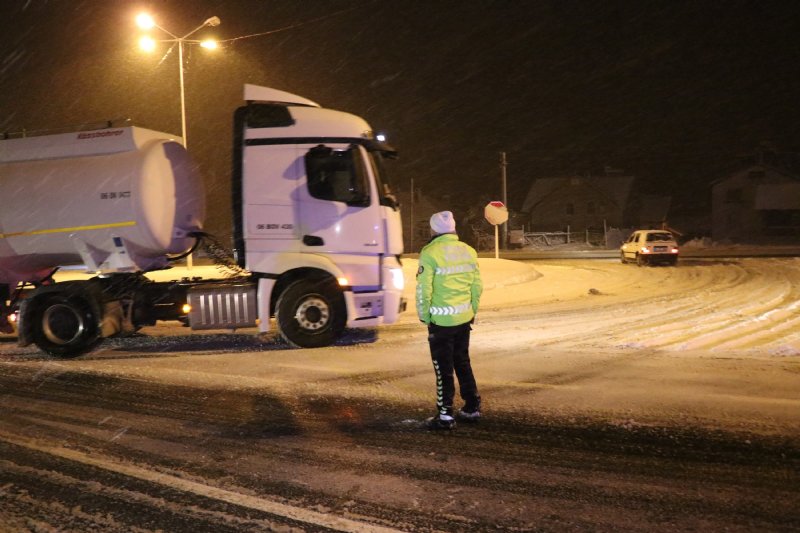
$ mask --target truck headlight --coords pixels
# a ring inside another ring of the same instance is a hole
[[[403,291],[404,287],[404,277],[402,268],[391,268],[390,271],[392,286],[397,290]]]

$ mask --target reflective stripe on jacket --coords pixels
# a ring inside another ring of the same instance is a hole
[[[435,237],[421,250],[419,258],[419,269],[417,275],[416,306],[419,319],[426,324],[434,324],[442,326],[456,326],[471,321],[477,312],[482,289],[482,284],[475,250],[465,243],[461,242],[456,234],[444,234]]]

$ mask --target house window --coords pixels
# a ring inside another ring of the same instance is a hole
[[[742,188],[734,188],[728,189],[725,193],[725,203],[743,203],[743,192]]]
[[[567,203],[566,206],[565,211],[567,215],[573,215],[574,213],[574,204],[570,203]]]

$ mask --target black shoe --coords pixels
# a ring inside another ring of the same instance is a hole
[[[439,414],[426,420],[425,425],[426,429],[433,430],[453,430],[456,426],[456,420],[452,416]]]
[[[457,418],[465,422],[478,422],[481,416],[481,397],[476,395],[474,399],[467,401],[465,405],[457,413]]]
[[[477,409],[473,411],[468,411],[465,409],[460,409],[457,414],[458,419],[464,422],[473,423],[478,422],[481,417],[481,412]]]

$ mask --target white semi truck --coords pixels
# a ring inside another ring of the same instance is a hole
[[[164,268],[191,249],[201,237],[205,203],[201,181],[183,146],[176,137],[134,126],[0,140],[0,296],[0,308],[16,321],[19,345],[33,344],[54,356],[73,357],[87,352],[104,338],[129,333],[160,320],[180,320],[196,329],[233,329],[257,326],[261,332],[268,331],[272,315],[283,338],[297,347],[317,347],[331,344],[348,327],[367,327],[393,323],[405,306],[401,265],[402,239],[399,208],[385,183],[383,160],[394,155],[392,148],[377,140],[367,122],[353,115],[328,109],[302,97],[268,88],[245,85],[245,102],[234,114],[232,194],[233,264],[238,276],[211,280],[181,278],[168,282],[152,282],[143,273]],[[54,283],[52,275],[60,266],[80,263],[97,275],[87,280]]]

